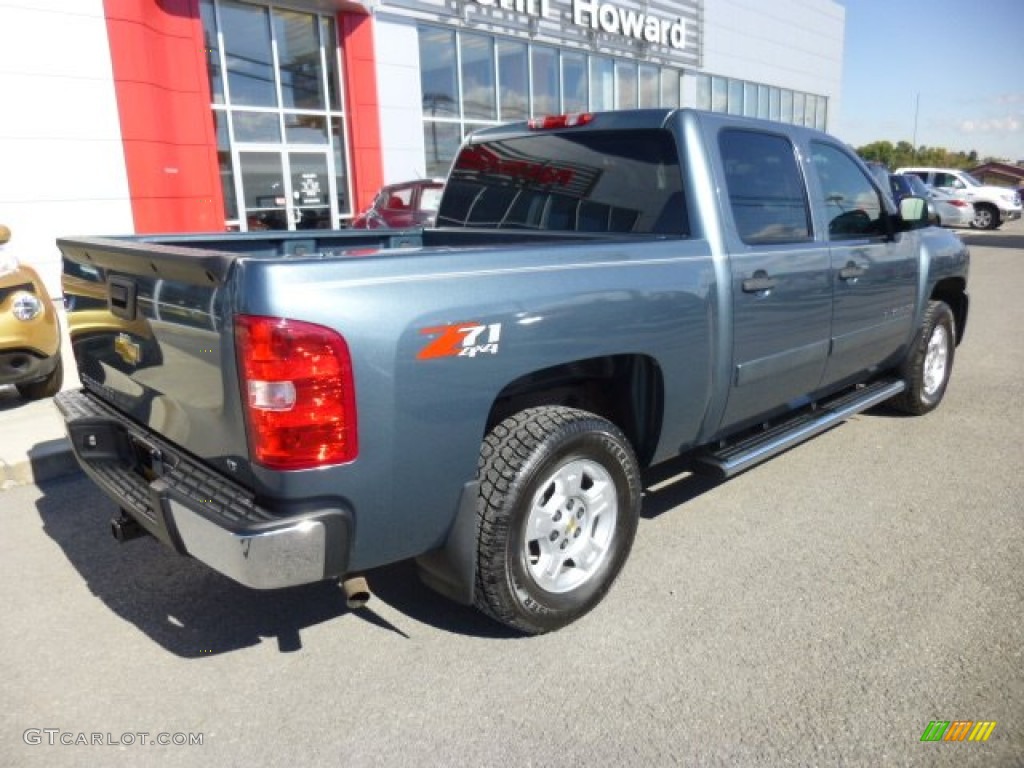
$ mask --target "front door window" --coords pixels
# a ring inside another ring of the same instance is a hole
[[[217,131],[218,155],[225,200],[225,221],[229,230],[336,228],[352,214],[338,46],[334,19],[329,16],[233,0],[202,0],[200,5],[208,54],[208,69]]]

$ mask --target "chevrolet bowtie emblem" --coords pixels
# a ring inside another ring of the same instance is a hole
[[[128,334],[124,333],[119,333],[114,342],[114,352],[127,364],[133,366],[137,366],[141,360],[141,346],[133,342]]]

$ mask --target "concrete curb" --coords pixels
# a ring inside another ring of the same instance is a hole
[[[12,462],[0,461],[0,490],[20,485],[45,483],[81,471],[79,466],[73,455],[68,439],[65,437],[40,443],[30,448],[24,460]]]

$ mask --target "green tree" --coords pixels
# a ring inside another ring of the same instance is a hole
[[[890,141],[880,140],[856,148],[857,153],[865,160],[881,162],[891,169],[908,166],[926,166],[969,169],[980,165],[978,153],[974,150],[968,152],[954,151],[939,147],[929,147],[925,145],[915,148],[908,141],[901,141],[893,145]],[[985,157],[984,162],[1006,162],[998,158]]]

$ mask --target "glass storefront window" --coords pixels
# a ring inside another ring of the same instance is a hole
[[[539,116],[551,115],[560,113],[560,104],[558,58],[558,52],[553,48],[534,46],[531,50],[532,76],[532,116]]]
[[[342,117],[331,117],[331,129],[333,152],[333,166],[335,177],[335,184],[337,209],[340,214],[344,215],[354,213],[348,195],[348,177],[347,170],[345,136]]]
[[[445,29],[424,24],[418,28],[427,173],[444,175],[462,139],[476,128],[533,117],[570,112],[663,107],[677,108],[684,104],[684,73],[677,69],[626,59],[502,38],[482,32]],[[791,92],[764,84],[695,73],[696,106],[701,109],[772,119],[806,120],[809,126],[824,120],[824,97],[808,96],[794,113]]]
[[[637,64],[622,60],[615,60],[616,109],[635,109],[637,105]]]
[[[239,156],[244,203],[246,210],[248,229],[287,229],[286,207],[287,199],[285,191],[281,157],[279,153],[263,152],[240,152]]]
[[[660,91],[659,78],[659,68],[655,66],[646,64],[640,64],[638,68],[639,84],[638,106],[641,108],[655,108],[659,106]]]
[[[230,136],[227,113],[222,110],[214,110],[215,129],[217,145],[218,164],[224,199],[226,220],[238,219],[238,209],[233,168],[233,160],[230,148]]]
[[[463,117],[495,121],[497,115],[495,76],[494,42],[492,37],[472,34],[461,34],[460,39],[462,95]]]
[[[680,71],[668,69],[663,69],[661,72],[661,84],[660,102],[662,107],[677,108],[680,106],[680,84],[681,86]]]
[[[743,82],[738,80],[728,80],[728,113],[736,115],[742,115],[743,111]]]
[[[590,109],[597,111],[606,111],[614,108],[614,86],[613,63],[611,59],[600,57],[590,57],[590,78],[591,82]]]
[[[459,123],[455,122],[427,121],[424,125],[424,140],[426,159],[426,171],[428,176],[443,177],[447,175],[449,168],[462,139]]]
[[[696,107],[699,109],[708,110],[712,110],[711,85],[711,79],[709,75],[697,75],[696,82]]]
[[[717,77],[713,77],[711,83],[711,90],[712,98],[711,107],[714,112],[724,112],[728,111],[728,90],[726,78]]]
[[[283,106],[287,108],[311,109],[322,110],[326,108],[323,90],[323,73],[316,16],[308,14],[282,10],[274,10],[273,14]]]
[[[585,56],[583,54],[563,52],[562,57],[563,106],[562,111],[566,113],[582,112],[588,110],[587,73]]]
[[[758,93],[756,84],[748,82],[743,83],[743,102],[742,115],[756,118],[758,105]]]
[[[420,67],[424,116],[459,116],[457,81],[457,73],[455,63],[455,32],[429,27],[420,30]]]
[[[331,16],[233,0],[199,0],[207,55],[227,226],[236,229],[292,229],[337,227],[341,216],[351,215],[342,89],[335,23]]]
[[[296,229],[329,229],[331,221],[327,156],[322,153],[293,153],[289,157],[294,222]]]
[[[225,0],[219,3],[227,71],[228,92],[231,103],[238,106],[254,106],[277,107],[277,102],[269,21],[267,8]]]
[[[783,90],[781,96],[781,102],[780,119],[782,122],[791,123],[792,121],[793,109],[793,92],[788,90]]]
[[[523,120],[529,117],[528,65],[526,44],[502,40],[498,42],[499,95],[501,121]]]
[[[280,121],[279,114],[274,112],[234,111],[233,116],[235,141],[249,143],[279,143],[281,139]]]
[[[793,111],[792,122],[799,125],[802,125],[804,120],[805,106],[805,94],[797,92],[793,96]]]
[[[220,54],[218,37],[216,33],[215,14],[212,0],[201,0],[200,7],[200,12],[204,30],[204,42],[206,54],[209,83],[212,101],[218,104],[224,103],[224,93],[223,78],[220,65]]]
[[[338,41],[336,33],[334,20],[329,17],[320,17],[321,43],[323,47],[327,79],[327,86],[329,101],[329,109],[339,112],[342,108],[339,90]]]
[[[285,113],[284,117],[286,141],[290,143],[309,144],[329,144],[330,140],[326,117],[322,115],[290,114]]]

